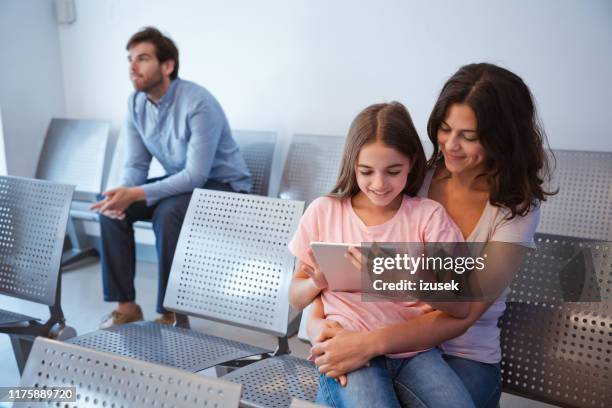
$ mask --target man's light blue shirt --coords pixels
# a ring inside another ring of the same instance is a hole
[[[147,205],[151,205],[166,197],[191,192],[196,188],[201,187],[210,179],[229,184],[236,191],[248,192],[251,188],[251,176],[237,145],[232,136],[228,121],[220,104],[208,90],[194,83],[176,78],[156,106],[143,92],[136,92],[129,97],[127,127],[126,131],[128,155],[122,177],[122,186],[141,186],[145,192]],[[146,184],[150,164],[154,156],[164,168],[168,177],[160,181]]]

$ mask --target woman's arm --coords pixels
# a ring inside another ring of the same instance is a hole
[[[472,302],[470,312],[466,318],[456,318],[440,311],[430,312],[405,322],[388,326],[368,332],[356,332],[345,330],[323,329],[311,350],[311,354],[315,357],[315,363],[318,367],[320,372],[334,378],[364,366],[370,360],[379,355],[398,353],[421,350],[436,346],[447,340],[460,336],[487,310],[492,302]]]
[[[440,301],[436,302],[424,301],[434,309],[448,313],[450,316],[458,318],[465,318],[468,316],[470,309],[470,302],[458,302],[460,301],[446,302]],[[357,269],[362,270],[362,262],[364,261],[362,253],[357,247],[349,247],[348,251],[345,255],[345,258],[349,260]],[[431,280],[429,276],[425,276],[422,278]]]
[[[320,371],[333,377],[352,371],[364,365],[372,358],[379,355],[415,351],[421,350],[436,346],[450,339],[460,336],[487,310],[517,271],[526,253],[526,247],[506,243],[492,242],[486,245],[483,252],[488,254],[486,269],[490,274],[478,282],[490,296],[489,300],[470,303],[469,314],[463,318],[457,318],[438,310],[420,316],[405,322],[362,333],[343,330],[337,333],[324,329],[317,340],[327,339],[312,347],[312,353],[315,357],[315,361]]]

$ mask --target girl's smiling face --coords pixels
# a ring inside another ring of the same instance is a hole
[[[410,170],[410,160],[401,153],[393,148],[386,145],[379,141],[367,144],[360,150],[355,169],[357,183],[361,191],[369,200],[375,206],[380,207],[399,206],[401,204],[402,194],[407,182],[407,178]]]

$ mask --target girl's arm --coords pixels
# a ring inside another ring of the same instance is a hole
[[[339,322],[325,319],[323,304],[320,296],[317,296],[315,300],[313,301],[309,318],[307,324],[307,332],[310,339],[315,339],[320,337],[321,332],[325,329],[339,331],[343,329]],[[347,375],[339,375],[337,378],[343,388],[347,383]],[[313,357],[311,353],[307,359],[312,361]]]
[[[338,322],[331,320],[326,320],[325,318],[323,304],[320,296],[317,296],[312,303],[312,305],[308,319],[307,326],[307,331],[309,338],[313,340],[319,338],[321,333],[325,329],[334,329],[339,330],[343,328]]]
[[[298,310],[303,310],[319,294],[321,290],[327,287],[326,279],[322,273],[311,249],[306,250],[312,266],[298,260],[292,280],[290,284],[289,293],[289,301],[292,307]]]
[[[370,333],[371,337],[366,343],[370,346],[371,352],[376,353],[375,355],[397,353],[421,350],[436,346],[448,340],[464,334],[467,330],[491,306],[492,302],[472,302],[468,304],[470,309],[468,315],[463,318],[457,318],[439,310],[424,314],[401,324],[387,326]]]

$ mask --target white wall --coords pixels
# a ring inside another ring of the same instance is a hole
[[[4,136],[2,120],[2,110],[0,105],[0,176],[3,175],[7,175],[8,173],[7,169],[6,160],[5,143]]]
[[[608,119],[612,103],[612,2],[607,0],[469,1],[440,0],[428,2],[401,0],[368,1],[340,0],[269,0],[261,2],[230,0],[225,2],[141,0],[76,1],[77,22],[61,27],[54,22],[51,0],[0,0],[0,33],[1,43],[0,89],[9,173],[32,176],[47,125],[52,116],[112,120],[115,131],[122,123],[131,86],[127,78],[125,43],[128,37],[142,25],[155,25],[172,35],[181,50],[181,77],[204,84],[220,99],[234,128],[278,130],[281,137],[281,148],[285,149],[290,135],[296,132],[343,134],[357,111],[369,103],[395,99],[406,103],[423,138],[427,117],[443,82],[462,64],[477,61],[492,61],[516,71],[531,87],[538,101],[540,113],[553,148],[612,150]]]
[[[77,19],[75,24],[59,28],[67,110],[69,117],[110,118],[117,129],[123,119],[131,86],[127,78],[125,42],[140,26],[154,25],[167,32],[177,41],[181,54],[181,77],[204,84],[220,99],[234,128],[279,130],[285,141],[294,132],[344,134],[354,114],[368,103],[396,99],[407,105],[423,138],[428,114],[444,81],[462,64],[478,61],[488,61],[503,65],[521,75],[530,86],[538,101],[541,116],[553,148],[612,150],[609,121],[612,104],[612,5],[609,0],[469,1],[440,0],[429,2],[400,0],[368,1],[342,0],[194,1],[131,0],[76,1]]]
[[[0,0],[0,53],[1,57],[0,70],[0,103],[2,110],[8,172],[13,175],[33,177],[39,153],[51,118],[65,115],[64,90],[59,47],[59,37],[51,0]]]

